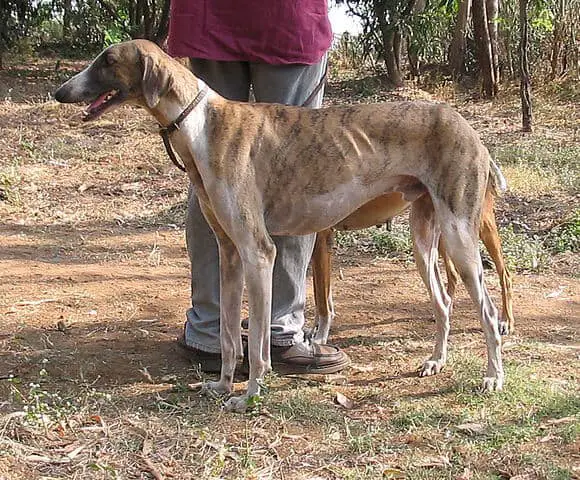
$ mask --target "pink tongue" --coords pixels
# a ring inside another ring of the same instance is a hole
[[[110,92],[105,92],[100,96],[93,102],[89,105],[89,110],[95,109],[96,108],[100,106],[105,100],[109,93]]]

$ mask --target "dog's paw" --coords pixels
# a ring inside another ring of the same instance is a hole
[[[446,363],[442,360],[427,360],[422,366],[420,370],[419,375],[421,377],[431,376],[440,373]]]
[[[506,320],[502,319],[501,321],[500,319],[498,326],[499,334],[503,336],[510,334],[512,331],[509,324]]]
[[[491,393],[495,391],[501,391],[503,388],[503,377],[501,376],[494,377],[490,376],[486,376],[483,380],[481,389],[485,393]]]
[[[261,399],[260,395],[255,395],[249,396],[247,394],[237,397],[232,397],[225,403],[224,408],[226,411],[238,413],[244,413],[257,407],[261,404]]]
[[[231,387],[229,387],[220,381],[216,382],[217,381],[209,381],[204,383],[201,388],[201,392],[205,395],[215,398],[223,396],[231,393]]]

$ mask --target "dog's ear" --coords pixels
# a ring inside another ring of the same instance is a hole
[[[159,63],[150,56],[146,55],[142,57],[143,67],[142,90],[146,103],[149,108],[154,108],[158,103],[161,97],[165,95],[168,92],[172,85],[172,79],[167,70],[160,67]]]

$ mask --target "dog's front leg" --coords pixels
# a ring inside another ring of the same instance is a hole
[[[238,359],[243,359],[243,348],[241,340],[241,298],[243,289],[242,268],[240,257],[234,245],[229,238],[218,238],[220,270],[220,337],[222,364],[221,369],[221,376],[219,382],[209,382],[207,387],[220,394],[231,393],[236,363]]]
[[[237,360],[243,358],[243,349],[241,337],[241,325],[240,321],[241,311],[241,302],[243,287],[242,266],[240,256],[234,244],[215,219],[212,212],[200,202],[204,214],[215,234],[219,249],[220,285],[220,337],[222,364],[220,380],[216,382],[212,381],[205,383],[204,389],[221,395],[228,394],[232,391],[233,378]]]
[[[270,346],[270,328],[272,293],[272,278],[276,249],[270,237],[265,234],[264,238],[257,239],[253,245],[247,243],[240,249],[249,302],[249,331],[248,348],[250,372],[247,393],[239,397],[232,397],[226,404],[226,409],[238,412],[245,412],[252,401],[259,397],[264,376],[271,369]]]

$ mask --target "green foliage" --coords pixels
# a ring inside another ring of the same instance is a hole
[[[132,38],[146,38],[160,42],[168,31],[169,0],[157,2],[141,2],[137,0],[40,0],[36,2],[13,0],[0,0],[0,31],[7,33],[0,35],[0,52],[21,43],[34,51],[41,47],[59,51],[62,54],[77,56],[86,54],[90,55],[108,45]]]
[[[536,235],[532,236],[514,231],[513,225],[504,228],[500,228],[500,232],[504,256],[509,267],[516,271],[532,272],[536,273],[545,270],[550,264],[550,255],[546,248],[542,239]]]
[[[412,254],[412,242],[407,224],[397,222],[392,225],[390,230],[383,226],[377,227],[371,227],[363,230],[355,231],[337,231],[335,234],[336,245],[341,248],[349,248],[354,247],[359,250],[376,254],[381,256],[398,257],[407,260],[411,260]]]
[[[105,47],[130,39],[126,32],[124,32],[122,28],[118,25],[114,24],[107,29],[104,33],[103,47]]]
[[[575,210],[570,218],[561,224],[552,229],[545,240],[546,247],[550,249],[554,253],[562,253],[568,251],[575,253],[580,253],[580,209]]]
[[[414,14],[409,23],[409,43],[408,47],[423,63],[433,63],[442,64],[447,61],[447,54],[457,11],[457,5],[455,1],[435,3],[428,2],[424,11]]]

